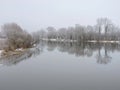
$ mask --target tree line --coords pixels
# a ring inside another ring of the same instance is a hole
[[[85,26],[78,24],[77,23],[74,27],[62,28],[56,29],[53,27],[47,27],[46,29],[42,29],[37,32],[36,31],[36,36],[38,36],[40,40],[41,39],[45,38],[50,39],[65,40],[76,40],[77,42],[81,42],[93,40],[100,41],[104,40],[109,41],[119,41],[120,39],[120,28],[113,23],[110,19],[106,18],[100,18],[95,22],[97,22],[96,25],[92,26],[91,25]]]
[[[120,41],[120,28],[113,23],[110,19],[106,18],[98,18],[97,21],[96,25],[92,26],[91,25],[85,26],[78,24],[77,24],[73,27],[63,28],[55,29],[55,28],[50,26],[45,29],[41,29],[35,32],[31,33],[29,33],[25,30],[21,28],[18,24],[14,23],[8,23],[3,25],[2,28],[3,37],[7,38],[6,39],[7,48],[6,46],[5,49],[6,50],[14,50],[18,48],[28,48],[32,47],[36,44],[40,42],[40,40],[48,40],[53,39],[57,41],[67,41],[71,40],[72,41],[80,42],[93,41],[91,40],[98,41]]]

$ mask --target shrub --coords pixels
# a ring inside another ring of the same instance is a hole
[[[3,34],[4,34],[7,40],[8,47],[6,47],[10,50],[14,50],[18,48],[28,48],[32,47],[32,38],[30,34],[24,30],[18,25],[15,23],[7,23],[9,24],[4,24],[2,27]]]

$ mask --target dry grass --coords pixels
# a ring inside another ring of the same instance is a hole
[[[1,56],[11,56],[24,54],[22,53],[26,51],[26,49],[23,50],[22,51],[20,50],[21,51],[16,50],[12,51],[3,51],[1,54]]]

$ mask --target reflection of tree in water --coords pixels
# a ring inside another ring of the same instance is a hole
[[[104,55],[102,56],[102,54],[101,54],[101,49],[100,48],[98,49],[98,54],[96,55],[97,63],[99,63],[99,64],[108,64],[111,61],[112,57],[109,56],[106,47],[104,47],[105,52]],[[106,46],[106,45],[105,45]]]
[[[113,58],[107,55],[102,56],[101,53],[99,56],[99,53],[96,57],[97,59],[97,63],[102,64],[108,64],[111,60]]]
[[[49,41],[51,42],[47,43],[48,48],[47,49],[48,51],[52,51],[55,50],[55,49],[57,46],[55,42],[53,42]]]
[[[107,45],[105,45],[104,50],[105,50],[105,54],[103,58],[104,60],[104,64],[106,64],[110,62],[112,58],[112,56],[111,58],[108,54]]]
[[[0,58],[0,64],[6,65],[9,66],[14,65],[20,62],[29,58],[33,56],[39,55],[42,51],[38,48],[31,48],[33,49],[25,50],[25,51],[21,53],[16,55],[4,56]]]
[[[47,43],[49,50],[54,50],[56,48],[61,52],[68,52],[66,53],[71,54],[77,56],[77,57],[82,56],[90,57],[92,56],[94,52],[98,51],[97,56],[96,54],[97,63],[102,64],[107,64],[111,61],[112,57],[110,56],[109,56],[108,52],[120,51],[120,46],[119,44],[115,44],[109,43],[110,44],[96,43],[73,43],[61,42],[57,42],[51,43],[53,42],[47,42]],[[104,50],[104,55],[102,55],[103,53],[101,55],[101,50]]]
[[[65,52],[69,54],[74,55],[78,57],[82,56],[83,57],[89,57],[93,56],[94,52],[96,53],[97,51],[96,60],[97,58],[97,63],[102,64],[107,64],[111,61],[112,57],[110,57],[108,52],[120,51],[120,45],[118,44],[109,44],[111,43],[107,44],[93,43],[78,43],[62,42],[43,42],[41,41],[39,45],[38,46],[38,47],[28,50],[27,50],[24,52],[18,55],[15,55],[7,57],[3,57],[0,59],[0,63],[4,65],[7,65],[8,66],[16,64],[25,59],[27,59],[33,56],[39,55],[39,54],[43,52],[44,47],[47,46],[47,50],[49,51],[53,51],[53,50],[57,49],[61,52],[62,52],[66,53]],[[103,56],[103,52],[100,51],[104,50],[104,54]]]
[[[51,50],[51,51],[55,49],[56,48],[61,52],[67,52],[69,54],[74,54],[76,56],[88,56],[88,57],[92,56],[93,52],[93,51],[89,46],[89,45],[84,44],[86,43],[78,43],[80,44],[76,43],[72,43],[62,42],[47,42],[47,49]]]

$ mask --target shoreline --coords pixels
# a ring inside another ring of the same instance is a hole
[[[101,40],[99,41],[93,40],[89,41],[86,42],[98,43],[116,43],[120,44],[120,41],[116,41],[110,40],[112,41]]]
[[[94,40],[89,40],[84,42],[97,43],[116,43],[120,44],[120,41],[116,41],[110,40],[112,41],[102,40],[98,40],[100,41]],[[71,40],[59,39],[47,39],[44,38],[40,40],[46,41],[59,42],[77,42],[77,40]]]
[[[27,49],[17,49],[13,51],[9,51],[7,52],[3,50],[0,50],[0,58],[3,56],[9,56],[18,55],[25,51]]]
[[[28,49],[17,48],[19,49],[17,49],[13,51],[11,51],[5,52],[4,49],[0,49],[0,59],[2,56],[6,56],[17,55],[26,51]],[[77,43],[77,40],[72,40],[58,39],[44,39],[46,38],[40,40],[45,41],[57,42],[70,43]],[[112,44],[120,44],[120,41],[116,41],[110,40],[112,41],[100,40],[101,41],[93,40],[89,40],[84,42],[93,43],[101,43],[105,44],[103,43],[107,44],[105,43]]]

